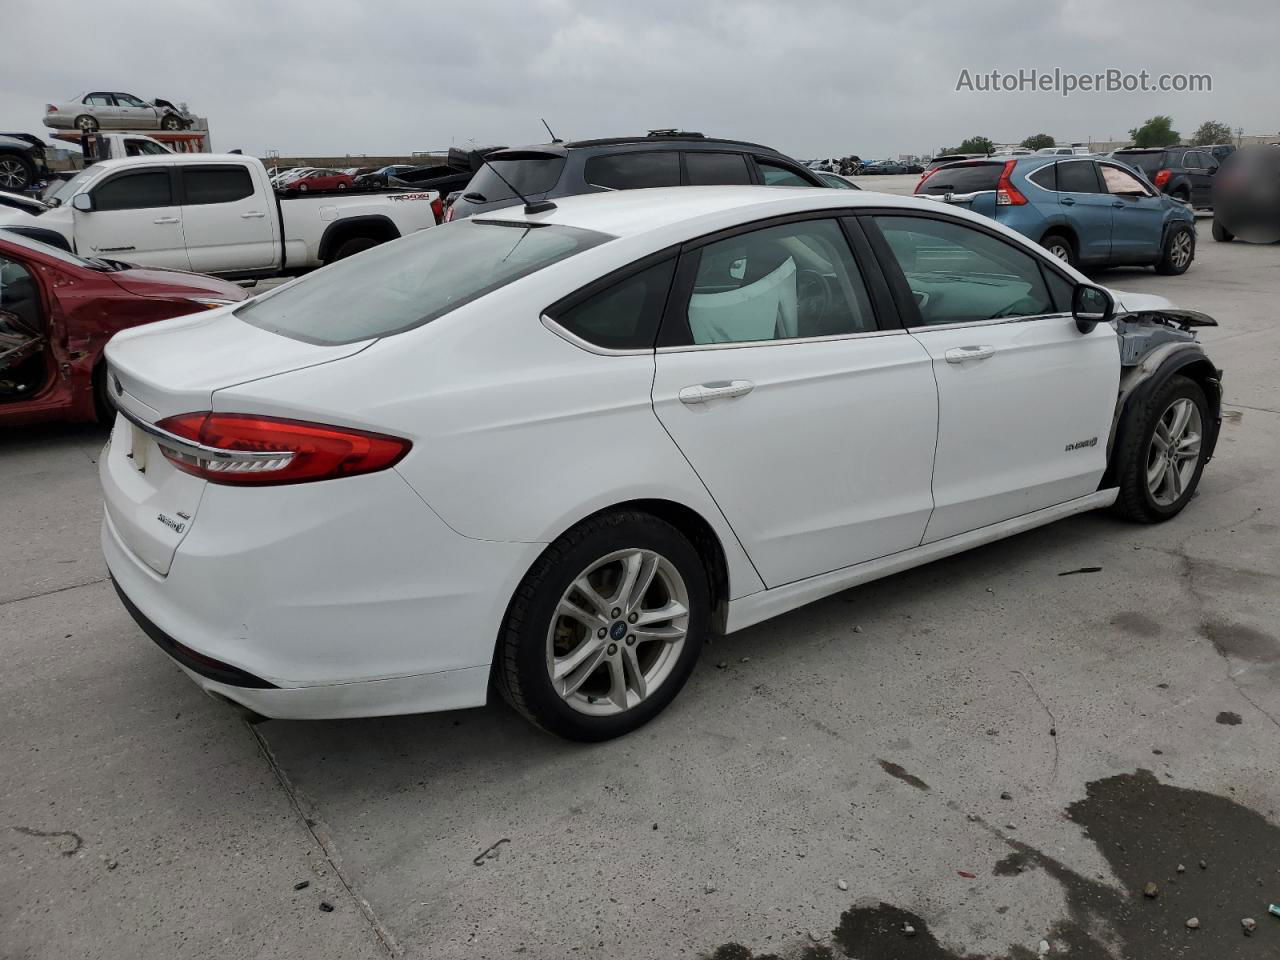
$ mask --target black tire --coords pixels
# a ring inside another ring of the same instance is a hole
[[[2,153],[0,157],[0,190],[15,192],[20,192],[26,189],[36,180],[36,167],[25,157],[19,154]]]
[[[1190,205],[1191,201],[1191,196],[1189,191],[1184,188],[1181,188],[1171,193],[1171,197],[1181,203]]]
[[[1210,428],[1208,404],[1202,388],[1192,380],[1180,375],[1175,375],[1147,398],[1129,406],[1122,416],[1119,428],[1119,437],[1113,456],[1119,494],[1114,508],[1119,514],[1135,522],[1154,523],[1170,519],[1181,511],[1195,494],[1205,463],[1205,434]],[[1183,399],[1192,401],[1199,413],[1201,426],[1201,441],[1194,471],[1177,499],[1167,504],[1158,503],[1149,487],[1147,476],[1157,424],[1174,403]]]
[[[1077,267],[1077,258],[1074,245],[1066,235],[1055,231],[1050,231],[1043,236],[1040,242],[1042,247],[1049,251],[1051,255],[1073,267]]]
[[[167,114],[162,118],[160,126],[162,130],[175,131],[182,130],[184,126],[184,122],[181,117],[175,114]]]
[[[1215,218],[1212,223],[1211,233],[1214,240],[1218,242],[1232,242],[1235,238],[1233,234],[1229,231]]]
[[[346,182],[340,182],[337,186],[338,191],[344,191],[348,188]]]
[[[382,242],[376,238],[367,236],[357,236],[344,241],[338,245],[327,262],[334,262],[364,251],[378,245]]]
[[[674,699],[693,671],[710,625],[710,592],[706,570],[696,549],[682,533],[664,521],[639,511],[619,511],[587,519],[556,540],[544,551],[515,592],[498,639],[494,667],[495,682],[504,699],[531,722],[549,732],[574,741],[593,742],[611,739],[635,730],[656,716]],[[687,591],[689,616],[683,647],[659,688],[630,708],[610,715],[592,716],[575,709],[554,689],[547,667],[547,642],[561,597],[578,576],[611,553],[632,548],[651,551],[666,559],[676,569]]]
[[[74,124],[75,128],[84,132],[97,132],[100,128],[99,122],[92,115],[81,115],[76,118]]]
[[[1166,236],[1160,258],[1155,265],[1156,272],[1163,275],[1180,275],[1186,272],[1194,258],[1195,252],[1195,230],[1189,226],[1182,225],[1171,228]]]

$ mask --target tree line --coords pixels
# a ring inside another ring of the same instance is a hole
[[[1128,132],[1135,147],[1161,147],[1181,143],[1181,134],[1173,128],[1173,118],[1166,115],[1156,115]],[[1206,121],[1197,129],[1190,142],[1191,146],[1228,143],[1232,142],[1234,134],[1229,124],[1219,121]],[[960,153],[971,154],[991,154],[994,150],[994,142],[984,135],[966,138],[958,147],[941,150],[940,154]],[[1024,139],[1019,146],[1033,151],[1055,146],[1056,138],[1046,133],[1036,133]]]

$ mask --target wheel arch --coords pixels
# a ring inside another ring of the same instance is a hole
[[[1055,235],[1062,235],[1072,246],[1077,259],[1080,254],[1079,238],[1075,230],[1064,220],[1056,220],[1051,222],[1042,233],[1038,242],[1042,247],[1046,238]]]
[[[365,236],[377,239],[381,243],[399,238],[402,234],[391,219],[384,215],[370,214],[339,219],[328,226],[322,236],[318,250],[318,258],[321,262],[328,263],[333,253],[346,241],[355,237]]]

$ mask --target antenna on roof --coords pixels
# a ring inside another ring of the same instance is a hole
[[[503,183],[525,204],[524,211],[527,215],[551,211],[557,209],[555,202],[547,200],[532,202],[507,179],[486,156],[483,160],[483,166],[488,166]]]
[[[555,143],[559,143],[563,142],[554,133],[547,122],[544,118],[540,118],[540,119],[551,138],[551,142]]]

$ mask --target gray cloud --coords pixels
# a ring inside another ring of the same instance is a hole
[[[1219,119],[1257,134],[1280,129],[1273,107],[1277,76],[1274,57],[1280,14],[1270,0],[1219,3],[1208,9],[1201,0],[1063,0],[1052,4],[1019,0],[915,0],[907,4],[810,2],[560,0],[437,2],[405,0],[295,2],[78,0],[55,11],[24,3],[4,13],[6,45],[0,64],[0,128],[40,131],[43,104],[93,87],[182,100],[209,117],[217,148],[292,153],[400,153],[469,142],[517,144],[545,139],[538,117],[546,116],[561,137],[605,136],[667,125],[760,141],[801,157],[848,152],[869,156],[928,151],[980,133],[1002,142],[1044,130],[1063,140],[1118,137],[1153,113],[1170,113],[1186,135],[1205,119]],[[1120,69],[1213,74],[1212,94],[1080,94],[1065,100],[1051,93],[976,94],[954,91],[959,72],[1058,67],[1075,72]]]

